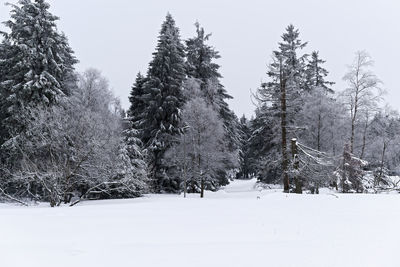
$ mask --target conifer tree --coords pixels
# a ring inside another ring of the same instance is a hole
[[[49,12],[50,5],[43,0],[20,0],[17,5],[12,5],[11,20],[4,22],[10,33],[1,32],[4,38],[1,45],[0,54],[2,68],[6,65],[0,78],[2,108],[5,113],[0,125],[7,130],[6,138],[16,135],[24,129],[24,125],[30,116],[29,110],[40,105],[47,106],[55,103],[61,97],[70,93],[70,86],[74,79],[74,66],[77,62],[64,34],[58,32],[56,25],[58,18]]]
[[[239,161],[240,165],[239,172],[237,175],[238,178],[244,179],[248,179],[252,173],[250,166],[249,151],[249,141],[251,134],[250,126],[249,122],[245,116],[246,115],[243,115],[240,120],[241,146],[240,145],[239,157]]]
[[[142,193],[148,190],[147,184],[148,180],[147,165],[145,161],[145,154],[142,148],[141,141],[137,138],[138,134],[131,122],[129,126],[123,133],[123,141],[121,146],[121,150],[119,154],[121,161],[120,160],[121,168],[121,175],[126,182],[126,184],[130,190],[129,192],[136,192],[134,196],[138,196]]]
[[[312,89],[318,88],[322,89],[327,93],[333,93],[333,90],[329,87],[335,83],[327,81],[326,82],[326,78],[329,72],[324,68],[322,66],[326,61],[321,59],[319,56],[319,52],[314,50],[311,54],[311,58],[308,62],[306,66],[305,75],[306,82],[305,87],[306,85],[306,90],[310,92],[314,90]]]
[[[250,122],[250,130],[251,134],[248,143],[248,148],[247,157],[248,159],[250,172],[253,172],[259,181],[266,183],[274,183],[278,182],[277,178],[281,177],[281,169],[280,167],[281,163],[279,159],[279,140],[276,132],[278,123],[276,122],[278,118],[277,113],[273,117],[270,108],[266,105],[262,105],[255,110],[255,117]]]
[[[204,90],[206,86],[210,79],[218,79],[222,77],[219,71],[220,66],[213,61],[220,58],[219,52],[217,51],[211,46],[207,44],[212,34],[206,34],[204,28],[200,27],[200,25],[197,21],[195,24],[196,30],[196,36],[186,40],[186,56],[187,54],[186,68],[188,76],[197,79],[201,80],[201,89]]]
[[[207,44],[212,34],[206,34],[204,28],[202,28],[198,22],[195,23],[196,31],[196,36],[189,39],[186,42],[187,57],[186,66],[188,76],[197,79],[200,83],[200,87],[207,102],[214,106],[216,108],[224,122],[226,132],[226,136],[232,149],[237,148],[239,142],[238,121],[235,114],[230,109],[226,101],[233,98],[227,92],[223,85],[219,82],[222,76],[219,72],[220,66],[213,61],[220,58],[219,52],[215,50],[215,48]]]
[[[12,62],[8,59],[12,57],[16,52],[15,47],[12,47],[9,41],[3,40],[0,44],[0,147],[7,138],[7,131],[3,121],[7,118],[7,98],[9,83],[10,79],[8,70],[12,68]]]
[[[176,182],[169,180],[165,173],[166,169],[163,159],[166,149],[170,146],[173,141],[173,136],[181,134],[180,122],[181,118],[180,110],[184,103],[183,90],[183,83],[185,78],[184,51],[184,47],[180,40],[179,30],[176,26],[174,20],[170,14],[167,14],[166,19],[162,26],[158,40],[156,50],[153,54],[153,60],[150,62],[145,84],[143,86],[144,94],[143,103],[146,108],[141,114],[141,119],[138,125],[140,132],[141,139],[145,146],[150,151],[149,160],[150,160],[151,176],[156,191],[172,191],[180,187]]]
[[[288,173],[289,167],[288,140],[290,133],[289,128],[294,125],[294,116],[301,108],[301,94],[305,89],[304,72],[307,55],[298,55],[299,51],[303,49],[307,44],[302,42],[299,38],[300,33],[292,24],[286,28],[286,32],[282,36],[282,42],[279,43],[279,49],[273,52],[273,62],[270,64],[268,74],[270,81],[262,85],[258,92],[258,100],[262,103],[271,103],[267,109],[272,116],[278,114],[279,118],[279,127],[276,127],[279,131],[280,136],[281,168],[283,179],[284,189],[285,193],[289,191],[289,178]]]
[[[144,99],[144,85],[146,81],[146,77],[145,77],[139,72],[136,77],[135,83],[132,87],[131,92],[129,97],[130,107],[128,111],[128,115],[132,123],[131,127],[137,127],[139,122],[140,122],[142,114],[146,107],[145,104],[143,97]]]
[[[220,58],[219,52],[215,50],[215,48],[207,44],[211,35],[212,34],[206,34],[204,28],[200,27],[200,23],[195,23],[196,31],[196,35],[186,41],[186,54],[187,58],[186,65],[187,75],[192,78],[196,79],[200,84],[200,89],[206,102],[212,106],[218,113],[224,123],[225,135],[227,141],[228,150],[230,153],[234,153],[240,148],[240,136],[239,123],[237,118],[233,111],[229,107],[227,100],[232,98],[220,82],[222,77],[219,71],[220,66],[214,61]],[[227,160],[227,169],[231,169],[235,167],[236,163],[228,162]]]

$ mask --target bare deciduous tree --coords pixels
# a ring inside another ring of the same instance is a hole
[[[200,196],[204,198],[204,191],[207,185],[216,181],[218,174],[218,170],[224,167],[224,162],[229,156],[229,152],[224,150],[224,131],[223,124],[216,111],[209,106],[201,97],[195,97],[186,104],[182,112],[182,118],[185,125],[185,131],[174,146],[169,150],[167,154],[175,163],[181,171],[184,176],[188,175],[191,179],[191,186],[200,186]],[[232,159],[237,157],[232,155]]]
[[[382,97],[383,91],[380,86],[382,82],[378,78],[372,71],[373,62],[369,54],[364,51],[357,51],[354,61],[349,67],[348,71],[343,78],[348,84],[348,88],[344,90],[343,95],[345,103],[350,111],[351,119],[350,148],[350,153],[354,153],[354,148],[356,129],[357,124],[359,119],[362,114],[365,114],[377,106]],[[368,127],[368,119],[366,124]]]

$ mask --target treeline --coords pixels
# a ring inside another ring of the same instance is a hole
[[[226,100],[232,98],[226,91],[220,81],[219,65],[214,62],[220,57],[218,52],[207,43],[210,37],[198,23],[195,24],[196,30],[195,36],[183,42],[180,40],[179,31],[172,17],[169,13],[162,25],[156,49],[146,75],[138,74],[130,96],[131,107],[128,111],[128,117],[137,133],[137,137],[141,140],[146,151],[151,186],[155,192],[199,192],[202,198],[205,189],[214,190],[228,183],[238,166],[238,157],[240,146],[240,137],[237,117],[230,109]]]
[[[20,0],[17,5],[12,5],[11,18],[4,23],[9,31],[1,33],[3,37],[0,46],[0,198],[23,203],[27,201],[49,201],[52,207],[64,203],[77,204],[81,199],[94,198],[118,198],[135,197],[147,192],[200,192],[203,197],[205,189],[215,190],[228,183],[238,165],[239,137],[237,116],[229,109],[226,99],[231,98],[220,82],[219,66],[213,61],[219,57],[218,51],[206,43],[210,37],[199,24],[195,25],[196,32],[193,38],[182,41],[172,16],[168,14],[162,26],[153,58],[145,75],[138,74],[129,99],[131,104],[128,112],[122,109],[118,99],[114,97],[105,78],[94,68],[78,74],[73,67],[78,63],[65,35],[57,30],[56,23],[58,18],[49,12],[50,5],[43,0]]]
[[[293,25],[289,25],[283,35],[277,50],[273,51],[272,60],[267,69],[267,81],[263,83],[254,95],[257,105],[255,117],[248,122],[244,117],[240,120],[245,142],[242,149],[243,157],[241,171],[245,177],[256,175],[260,181],[267,183],[283,182],[285,192],[291,191],[299,193],[306,189],[316,193],[321,186],[331,186],[343,192],[374,192],[387,189],[398,189],[398,184],[389,176],[398,174],[399,156],[400,119],[398,112],[383,104],[383,94],[382,83],[372,70],[373,61],[365,51],[357,51],[343,79],[347,84],[347,88],[336,93],[332,89],[333,82],[327,80],[328,72],[324,67],[325,62],[316,50],[308,55],[302,51],[309,44],[300,39],[300,33]]]
[[[203,198],[205,189],[216,190],[234,178],[246,179],[256,177],[263,183],[283,183],[285,192],[317,192],[321,186],[331,186],[344,192],[365,192],[397,187],[389,177],[395,173],[399,164],[398,145],[400,124],[399,114],[387,107],[383,108],[381,82],[372,71],[372,61],[366,52],[358,52],[344,79],[348,82],[348,89],[335,93],[332,88],[334,83],[327,80],[328,73],[318,52],[307,54],[301,51],[308,45],[299,39],[299,31],[291,25],[286,29],[268,67],[266,80],[253,96],[257,103],[255,117],[238,119],[226,102],[231,97],[221,83],[220,66],[215,62],[221,55],[208,43],[211,36],[196,22],[194,36],[182,41],[177,27],[170,13],[162,24],[156,48],[146,74],[138,73],[129,97],[130,107],[125,112],[121,107],[119,100],[113,96],[106,79],[94,68],[78,74],[74,68],[78,61],[65,35],[57,30],[56,23],[58,18],[49,12],[50,5],[43,0],[22,0],[12,7],[10,20],[5,22],[8,32],[1,32],[3,37],[0,46],[0,199],[23,203],[30,201],[49,201],[52,207],[62,203],[77,204],[81,199],[137,197],[146,192],[165,193],[199,193]]]
[[[114,198],[139,196],[148,190],[146,165],[140,141],[130,129],[123,130],[122,111],[119,102],[112,94],[106,81],[97,70],[91,69],[81,74],[76,73],[74,67],[78,61],[68,43],[66,36],[57,30],[56,25],[58,18],[49,12],[49,4],[42,0],[23,0],[12,6],[11,19],[5,22],[9,32],[2,32],[3,38],[0,47],[0,198],[22,202],[28,200],[51,202],[51,206],[59,205],[63,202],[74,204],[84,198]]]

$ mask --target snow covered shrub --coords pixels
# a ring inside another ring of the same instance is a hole
[[[123,137],[122,119],[119,114],[117,106],[107,84],[98,71],[89,70],[80,77],[79,86],[73,91],[71,96],[60,99],[58,106],[31,109],[31,113],[26,117],[31,118],[26,124],[26,130],[3,144],[2,149],[3,159],[9,175],[9,183],[6,191],[16,196],[51,202],[51,206],[58,205],[62,202],[68,203],[72,195],[77,195],[80,199],[88,197],[92,192],[98,192],[101,198],[128,197],[138,196],[146,190],[147,173],[139,142],[127,134]]]

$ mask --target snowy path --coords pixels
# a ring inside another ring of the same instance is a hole
[[[223,190],[229,193],[250,192],[255,191],[255,188],[254,188],[256,180],[254,179],[251,180],[237,180],[225,187]]]
[[[206,199],[200,199],[195,194],[184,200],[181,196],[163,195],[153,195],[138,199],[87,202],[73,208],[23,207],[0,205],[0,267],[29,267],[126,266],[200,266],[205,267],[214,266],[243,267],[260,266],[328,266],[363,266],[399,266],[399,261],[396,257],[400,238],[400,195],[341,195],[337,198],[327,194],[315,195],[287,195],[275,190],[257,191],[254,187],[254,181],[237,181],[218,192],[206,192]]]

